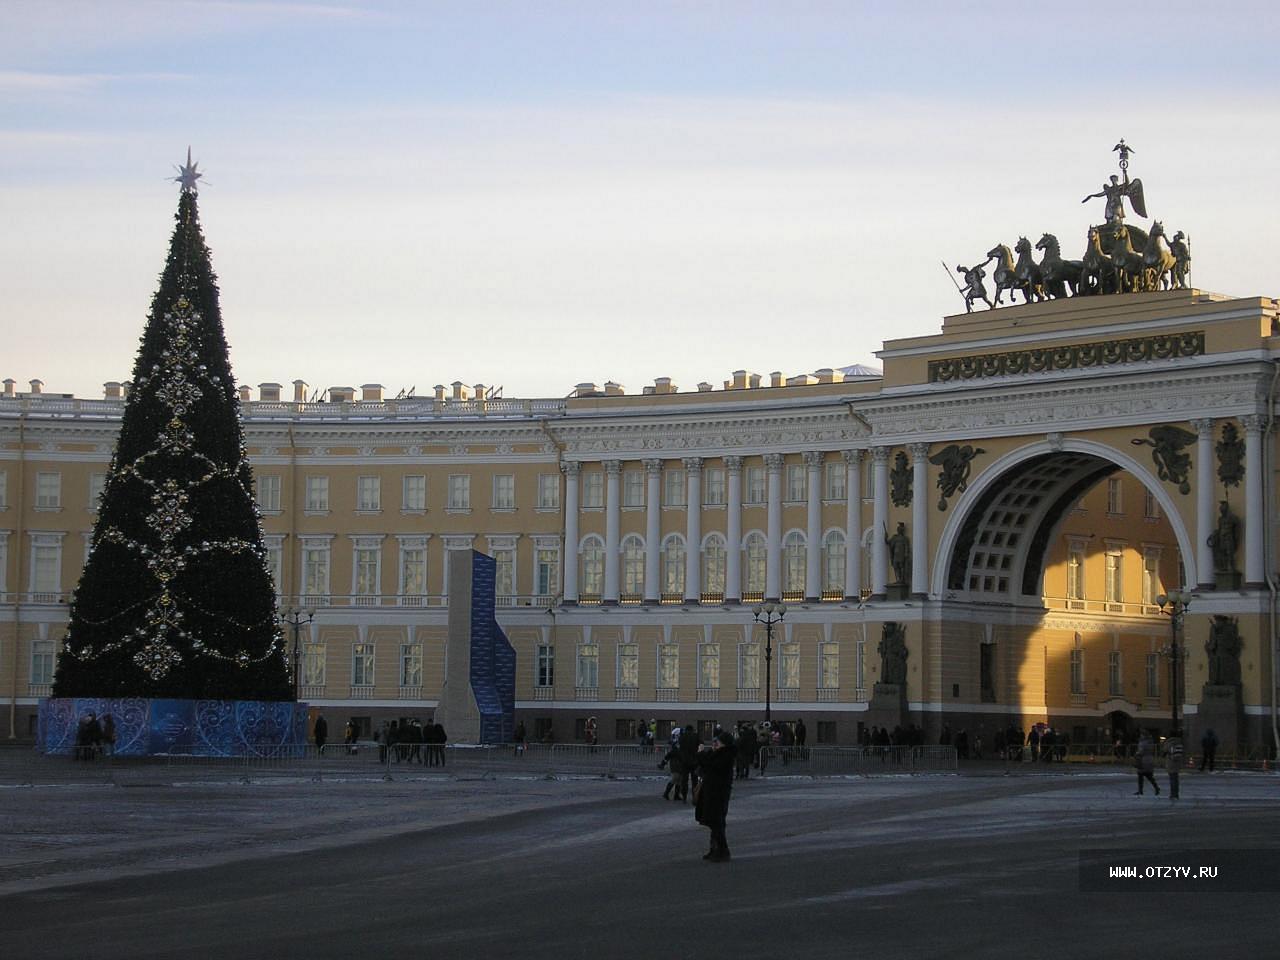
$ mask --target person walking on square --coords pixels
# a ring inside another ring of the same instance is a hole
[[[1169,792],[1171,800],[1177,800],[1179,796],[1179,776],[1184,760],[1184,750],[1181,730],[1175,729],[1166,742],[1166,768],[1169,778]]]
[[[725,834],[727,813],[731,794],[733,770],[736,750],[732,735],[727,731],[721,731],[711,743],[710,747],[704,748],[698,752],[698,767],[701,777],[699,786],[695,791],[695,819],[710,830],[710,848],[703,858],[713,862],[724,862],[730,860],[730,852]]]
[[[800,759],[804,760],[808,759],[808,752],[806,747],[807,737],[807,729],[802,718],[798,718],[795,722],[794,732],[795,742],[798,749]]]
[[[1138,781],[1136,795],[1142,795],[1144,791],[1144,781],[1150,781],[1157,797],[1161,791],[1154,777],[1154,743],[1148,734],[1144,732],[1141,736],[1138,744],[1135,765],[1137,771]]]
[[[314,740],[318,753],[322,755],[327,736],[328,726],[323,714],[319,714],[315,720],[314,729]]]
[[[1199,769],[1203,773],[1206,769],[1206,765],[1209,772],[1213,772],[1215,767],[1215,758],[1218,741],[1216,734],[1212,728],[1207,728],[1201,739],[1202,757]]]
[[[435,722],[433,726],[433,748],[438,766],[446,766],[446,755],[447,735],[445,729],[441,723]]]

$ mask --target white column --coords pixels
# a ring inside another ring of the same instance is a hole
[[[886,542],[889,499],[888,480],[888,463],[891,450],[887,447],[877,447],[872,450],[873,464],[874,496],[873,519],[871,589],[873,598],[884,600],[887,596],[887,547]]]
[[[824,456],[823,452],[805,452],[802,457],[806,468],[807,490],[806,559],[805,600],[817,602],[821,597],[822,582],[821,571],[821,473]]]
[[[565,494],[563,570],[563,601],[567,604],[576,603],[579,595],[578,557],[579,542],[579,478],[581,463],[574,461],[561,463],[561,468],[565,476]]]
[[[619,597],[620,573],[620,482],[621,462],[617,460],[604,461],[606,476],[606,519],[604,589],[602,602],[606,604],[617,604]]]
[[[1243,523],[1245,530],[1245,574],[1244,579],[1246,587],[1261,588],[1265,583],[1263,538],[1270,533],[1264,529],[1263,490],[1262,437],[1263,418],[1257,414],[1242,418],[1245,429],[1245,515]]]
[[[913,467],[912,528],[911,532],[912,552],[911,593],[919,599],[928,595],[928,562],[929,552],[928,505],[929,497],[927,464],[928,444],[919,443],[910,445]]]
[[[647,459],[643,461],[646,474],[646,540],[644,600],[648,603],[657,603],[660,598],[660,560],[661,542],[660,503],[662,464],[662,459]]]
[[[767,454],[764,458],[767,475],[767,544],[765,600],[781,600],[781,538],[782,516],[782,475],[784,460],[783,454]]]
[[[861,517],[862,495],[861,464],[864,454],[863,450],[848,450],[842,452],[846,463],[846,564],[844,593],[846,599],[859,599],[861,587]]]
[[[1197,431],[1196,490],[1196,546],[1195,557],[1186,559],[1194,563],[1194,584],[1184,585],[1188,587],[1197,585],[1211,588],[1215,583],[1215,573],[1212,549],[1208,543],[1216,525],[1216,516],[1214,508],[1213,455],[1213,421],[1209,419],[1194,420],[1193,425]],[[1192,570],[1187,570],[1188,579],[1192,579]]]
[[[725,602],[741,602],[741,567],[742,536],[741,531],[741,509],[742,503],[741,474],[743,459],[737,456],[726,456],[724,460],[727,476],[727,507],[726,528],[727,544],[725,598]]]
[[[686,570],[684,598],[686,602],[697,603],[701,600],[701,477],[703,461],[700,457],[683,458],[687,484],[686,509]]]

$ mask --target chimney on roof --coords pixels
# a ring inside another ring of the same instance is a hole
[[[459,401],[469,399],[470,388],[461,381],[454,381],[452,384],[452,399]]]
[[[697,386],[698,392],[710,392],[714,389],[712,384],[708,382],[700,382]]]
[[[438,384],[434,386],[434,397],[437,402],[442,402],[445,400],[446,386]]]
[[[109,381],[104,383],[104,399],[117,399],[121,398],[122,390],[122,386],[120,382],[114,381]],[[7,384],[12,381],[6,381]]]
[[[251,401],[251,386],[243,384],[237,388],[239,399],[241,403],[247,403]]]
[[[29,381],[30,385],[30,394],[35,395],[40,394],[43,385],[43,381],[39,379],[33,379]]]
[[[614,381],[607,381],[604,386],[606,396],[621,396],[625,394],[624,386]]]
[[[298,379],[293,382],[294,391],[293,394],[293,402],[298,403],[302,403],[306,402],[308,385],[305,381]]]
[[[587,397],[596,396],[598,393],[595,382],[582,382],[575,385],[573,392],[574,397]]]
[[[12,398],[15,396],[15,391],[16,381],[11,378],[6,378],[3,380],[4,394],[5,397]]]
[[[331,386],[328,391],[329,397],[329,401],[333,403],[350,402],[354,400],[354,388],[349,386]]]
[[[377,402],[381,401],[384,388],[382,384],[365,384],[360,387],[362,394],[362,400],[366,402]]]
[[[280,402],[281,396],[282,385],[274,382],[259,383],[259,400],[266,402]]]
[[[675,393],[679,390],[670,377],[660,377],[655,379],[655,387],[654,392],[657,394],[668,394]]]

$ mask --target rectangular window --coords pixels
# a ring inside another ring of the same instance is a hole
[[[669,469],[663,473],[664,485],[663,505],[670,507],[680,507],[686,505],[686,497],[687,491],[686,474],[683,469]]]
[[[1161,515],[1160,510],[1159,503],[1155,496],[1150,490],[1146,490],[1144,500],[1144,515],[1146,519],[1153,520],[1159,519]]]
[[[1070,692],[1074,695],[1084,695],[1083,657],[1083,650],[1077,646],[1071,650],[1070,661]]]
[[[1123,603],[1123,584],[1122,551],[1117,548],[1108,548],[1105,557],[1105,601],[1112,603]]]
[[[422,647],[420,643],[401,644],[400,671],[400,686],[405,687],[420,687],[422,683],[423,660]]]
[[[36,508],[41,509],[57,509],[61,507],[61,474],[56,472],[46,473],[42,472],[37,474],[36,491]]]
[[[835,642],[824,642],[819,645],[819,688],[831,690],[839,689],[839,645]]]
[[[1068,545],[1066,595],[1068,599],[1084,599],[1085,546],[1080,543],[1073,542]]]
[[[315,598],[326,597],[329,592],[330,547],[328,543],[308,543],[304,540],[302,551],[303,575],[303,593],[308,597]]]
[[[323,687],[326,681],[327,644],[323,640],[315,639],[308,639],[302,644],[301,671],[302,685]]]
[[[758,689],[760,685],[760,645],[754,642],[739,644],[739,687],[746,689]]]
[[[54,641],[48,640],[36,639],[32,641],[30,684],[43,685],[52,683],[54,675]]]
[[[576,686],[580,688],[597,688],[599,684],[599,648],[597,643],[583,643],[578,645],[576,671]]]
[[[105,488],[106,480],[106,474],[100,473],[92,473],[89,478],[88,503],[88,509],[93,512],[97,512],[100,506],[100,502]]]
[[[1107,513],[1111,515],[1119,515],[1123,513],[1122,486],[1122,482],[1120,478],[1110,478],[1107,482]]]
[[[515,475],[494,475],[493,480],[493,489],[492,508],[498,510],[511,510],[515,508]]]
[[[777,681],[779,690],[788,689],[798,689],[800,685],[800,648],[798,643],[791,642],[780,645],[779,668]]]
[[[402,511],[416,513],[426,512],[426,493],[427,487],[425,475],[405,475],[402,480]]]
[[[702,689],[718,689],[720,685],[720,647],[718,643],[704,643],[698,647],[698,667],[697,688]]]
[[[380,551],[379,547],[357,545],[354,549],[354,592],[357,597],[377,597],[380,593]]]
[[[825,721],[819,720],[816,724],[816,729],[817,743],[820,745],[833,745],[837,744],[838,736],[838,725],[836,721]]]
[[[329,507],[329,478],[325,476],[307,476],[305,483],[305,511],[327,511]]]
[[[588,471],[582,473],[581,478],[582,489],[581,494],[581,506],[586,509],[598,509],[604,506],[604,474],[599,471]]]
[[[538,499],[537,508],[543,510],[550,510],[559,509],[560,503],[560,476],[553,474],[540,474],[538,478]]]
[[[32,593],[37,595],[35,602],[55,599],[61,590],[61,576],[62,544],[60,536],[32,534],[30,588]]]
[[[364,512],[381,511],[381,501],[380,476],[359,476],[357,487],[357,510]]]
[[[515,573],[516,553],[514,549],[505,548],[503,549],[493,549],[492,554],[495,561],[495,597],[510,598],[515,595]]]
[[[1149,605],[1156,605],[1156,598],[1161,592],[1161,583],[1159,569],[1160,551],[1152,548],[1144,549],[1143,564],[1142,603]]]
[[[256,477],[257,493],[257,501],[259,509],[265,513],[278,513],[281,509],[281,477],[277,475],[260,475]]]
[[[790,502],[801,502],[807,500],[806,475],[806,468],[804,464],[787,464],[786,469],[786,500]]]
[[[643,507],[645,503],[645,478],[642,471],[626,471],[623,475],[623,506],[635,508]]]
[[[1108,665],[1109,693],[1113,696],[1121,696],[1123,692],[1121,669],[1121,652],[1114,650],[1109,652]]]
[[[764,467],[747,467],[745,473],[744,504],[762,504],[766,502],[767,494],[766,476]]]
[[[995,682],[995,669],[996,647],[994,643],[982,643],[980,647],[979,682],[981,701],[986,702],[992,702],[996,701]]]
[[[283,581],[283,545],[281,537],[264,537],[264,545],[266,552],[266,565],[268,572],[271,577],[274,589],[277,594],[281,593],[281,589]]]
[[[704,475],[703,503],[707,505],[723,505],[726,501],[726,477],[724,468],[713,467],[704,470]]]
[[[855,661],[855,686],[860,691],[865,689],[866,649],[866,641],[865,637],[860,637],[856,640]]]
[[[553,687],[555,669],[554,646],[548,643],[544,643],[537,646],[535,685],[544,688]]]
[[[373,643],[356,643],[352,645],[352,686],[373,686],[375,674],[375,649]]]
[[[617,649],[617,687],[622,688],[634,689],[638,687],[639,661],[638,645],[634,643],[621,643]]]
[[[470,492],[470,475],[449,475],[448,480],[448,491],[447,508],[451,510],[469,510],[471,505]]]
[[[545,598],[551,598],[559,593],[559,552],[558,548],[540,547],[535,550],[535,591],[538,596]]]
[[[1148,653],[1146,657],[1145,665],[1146,679],[1146,698],[1156,699],[1160,697],[1159,682],[1159,659],[1157,653]]]
[[[847,478],[847,465],[843,462],[838,461],[826,463],[824,467],[825,475],[825,493],[826,499],[836,501],[845,500],[847,496],[846,484]]]
[[[676,689],[679,685],[679,649],[676,643],[661,643],[658,647],[657,680],[657,687],[661,689]]]

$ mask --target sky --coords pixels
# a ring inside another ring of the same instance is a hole
[[[42,379],[48,392],[100,397],[104,381],[128,379],[172,229],[178,186],[168,179],[190,146],[202,173],[199,209],[220,285],[233,369],[239,383],[307,381],[313,389],[381,382],[390,393],[459,381],[500,386],[507,397],[563,397],[579,382],[619,381],[631,393],[664,376],[686,391],[707,380],[718,387],[737,369],[792,375],[874,360],[884,339],[931,334],[964,304],[943,267],[980,261],[991,246],[1056,233],[1067,257],[1082,255],[1088,225],[1103,220],[1103,200],[1080,201],[1117,171],[1113,144],[1125,137],[1152,217],[1191,236],[1194,286],[1237,296],[1279,295],[1280,107],[1276,15],[1268,3],[1040,4],[714,0],[478,0],[362,3],[2,0],[0,33],[0,378]]]

